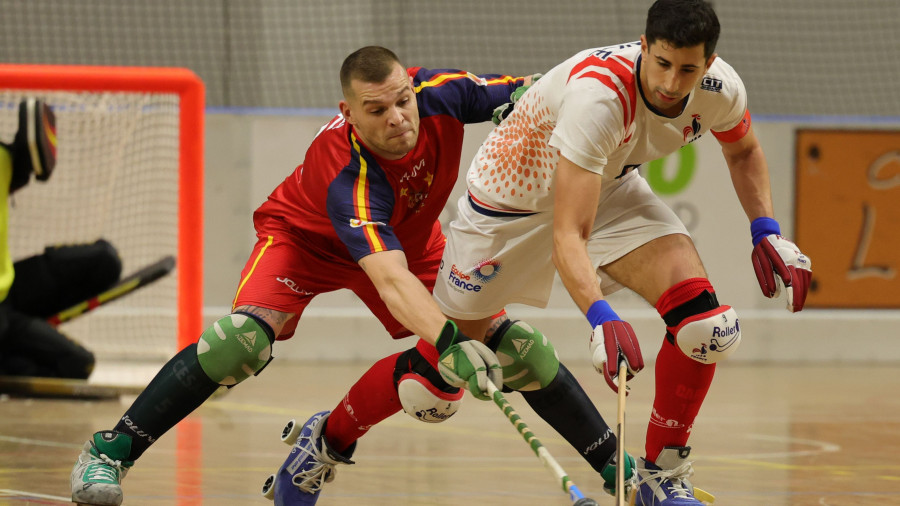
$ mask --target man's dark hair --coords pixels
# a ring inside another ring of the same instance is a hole
[[[393,70],[395,64],[400,63],[398,58],[391,50],[378,46],[366,46],[355,51],[345,58],[340,71],[341,86],[345,96],[352,92],[350,86],[352,80],[357,80],[368,83],[379,83],[384,82]]]
[[[704,47],[704,55],[707,59],[714,53],[720,32],[720,25],[716,14],[711,4],[704,0],[657,0],[648,11],[645,33],[647,43],[651,44],[658,40],[662,40],[672,44],[676,48],[692,47],[702,43]]]

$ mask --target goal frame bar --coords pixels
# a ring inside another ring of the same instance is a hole
[[[179,149],[177,259],[177,349],[180,350],[195,340],[202,330],[203,262],[203,216],[205,88],[201,79],[189,69],[169,67],[125,67],[78,65],[0,64],[0,88],[9,89],[82,92],[176,93],[179,97]]]

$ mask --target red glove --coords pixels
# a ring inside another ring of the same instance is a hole
[[[811,260],[801,252],[795,244],[779,235],[772,234],[764,237],[755,245],[751,256],[755,273],[764,296],[771,298],[780,295],[781,285],[785,286],[787,299],[787,309],[792,312],[797,312],[803,309],[810,283],[811,275]]]
[[[594,326],[591,337],[590,346],[592,354],[592,362],[596,370],[601,373],[612,390],[618,393],[618,366],[621,361],[625,361],[628,373],[626,378],[629,380],[645,367],[638,340],[630,324],[620,319],[604,300],[598,300],[592,305],[587,314],[588,319]]]

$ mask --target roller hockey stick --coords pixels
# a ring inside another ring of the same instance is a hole
[[[619,364],[617,376],[618,380],[617,426],[616,473],[616,502],[617,506],[626,506],[626,504],[634,504],[634,493],[630,494],[625,485],[625,466],[620,464],[625,461],[625,451],[624,447],[625,437],[625,403],[628,387],[626,382],[627,370],[626,362],[623,359]]]
[[[103,383],[94,383],[89,380],[20,376],[0,376],[0,393],[18,397],[31,397],[65,399],[90,399],[103,400],[116,399],[122,396],[138,396],[144,389],[146,385]],[[222,386],[211,395],[210,399],[220,398],[228,392],[228,387]]]
[[[140,394],[144,386],[101,384],[90,383],[86,380],[19,376],[0,376],[0,393],[9,394],[16,396],[54,398],[105,399],[115,399],[123,395],[136,395]]]
[[[568,494],[574,506],[599,506],[595,500],[585,497],[559,464],[550,454],[535,435],[531,431],[527,425],[492,382],[488,380],[488,393],[496,404],[531,447],[535,454],[560,482],[564,492]]]
[[[175,266],[175,258],[167,255],[156,262],[145,267],[118,282],[115,286],[90,299],[75,305],[48,318],[48,322],[55,326],[84,314],[102,305],[117,299],[140,288],[156,281],[172,271]]]

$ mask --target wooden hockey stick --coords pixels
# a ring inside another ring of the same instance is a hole
[[[175,257],[171,256],[166,256],[119,281],[116,285],[94,297],[62,311],[48,318],[48,322],[55,326],[91,311],[96,308],[130,293],[137,289],[154,282],[161,278],[173,270],[175,266]]]
[[[137,395],[143,390],[144,386],[129,386],[105,384],[94,384],[84,380],[36,377],[0,376],[0,392],[10,394],[31,397],[65,398],[104,399],[114,399],[124,395]]]
[[[625,402],[627,394],[627,384],[626,377],[628,372],[626,362],[623,360],[619,363],[618,372],[617,430],[616,467],[616,496],[617,506],[626,506],[626,504],[633,504],[633,496],[629,500],[625,485],[625,451],[624,447],[625,441]]]
[[[23,397],[55,398],[62,399],[87,399],[102,400],[117,399],[122,396],[137,396],[145,389],[145,385],[102,383],[93,383],[88,380],[38,377],[21,376],[0,376],[0,393]],[[208,399],[219,399],[229,391],[227,387],[221,385]]]
[[[531,431],[527,425],[492,382],[488,380],[488,394],[530,446],[536,455],[541,461],[553,474],[560,483],[564,492],[568,494],[574,506],[599,506],[595,500],[585,497],[559,464]]]

